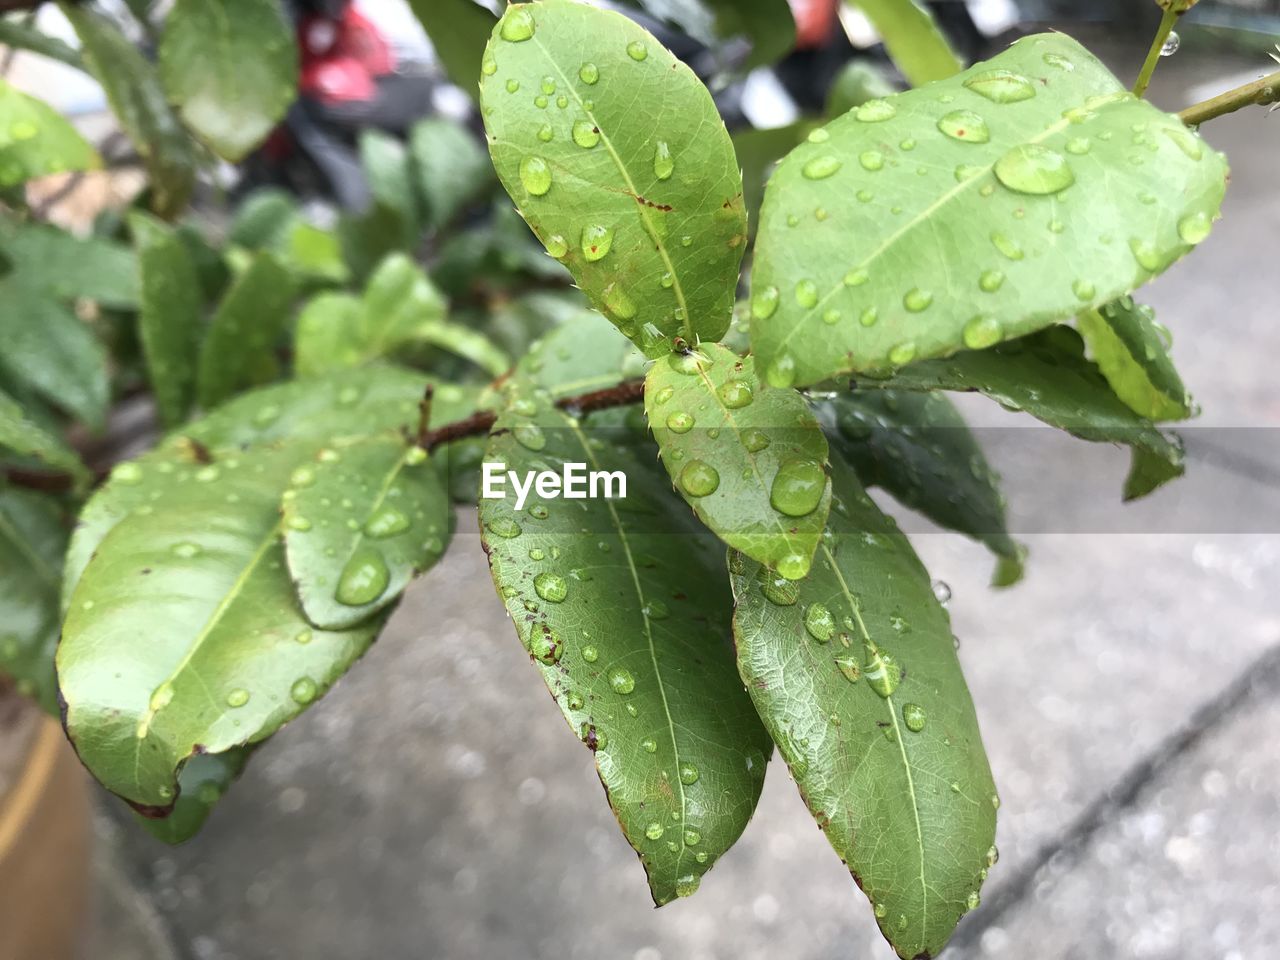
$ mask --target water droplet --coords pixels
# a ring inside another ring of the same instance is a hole
[[[993,102],[1000,104],[1015,103],[1033,98],[1036,94],[1035,88],[1027,78],[1006,69],[994,69],[976,75],[964,82],[964,86]]]
[[[700,878],[695,875],[691,874],[680,877],[676,880],[675,889],[677,896],[681,898],[685,898],[693,896],[699,887],[700,883]]]
[[[1001,232],[993,232],[990,237],[991,242],[998,252],[1011,261],[1019,261],[1023,259],[1025,254],[1021,247],[1014,241]]]
[[[1074,71],[1075,67],[1074,63],[1064,56],[1059,53],[1048,52],[1043,55],[1043,60],[1046,64],[1068,72]]]
[[[1091,141],[1085,137],[1077,137],[1068,141],[1065,146],[1066,153],[1078,156],[1088,154],[1091,149]]]
[[[812,180],[820,180],[828,178],[835,174],[842,167],[842,163],[835,155],[823,154],[812,158],[802,166],[802,173],[805,178]]]
[[[610,284],[605,288],[603,296],[605,306],[616,319],[623,321],[633,319],[637,313],[637,306],[620,284],[615,282]]]
[[[875,325],[878,320],[878,309],[875,307],[869,307],[862,312],[859,318],[859,323],[865,327],[870,327]]]
[[[974,350],[981,350],[1000,342],[1003,338],[1003,330],[998,320],[988,316],[977,316],[970,320],[966,325],[963,331],[963,340],[967,348]]]
[[[365,525],[364,532],[371,537],[380,539],[397,535],[409,529],[411,524],[409,519],[403,512],[396,508],[388,505],[384,505],[372,514]]]
[[[699,498],[712,494],[719,486],[720,478],[716,469],[704,461],[700,460],[691,460],[683,469],[680,474],[680,485],[689,496]]]
[[[572,139],[580,148],[591,149],[598,145],[601,139],[599,130],[590,120],[576,120],[572,127]]]
[[[485,523],[485,525],[488,530],[495,535],[507,539],[513,539],[517,537],[522,533],[522,529],[516,521],[510,518],[496,518]]]
[[[290,690],[291,698],[300,705],[307,705],[314,701],[318,692],[318,687],[314,680],[305,677],[295,681]]]
[[[661,839],[665,832],[665,827],[659,822],[655,821],[646,826],[645,834],[648,839],[655,841]]]
[[[425,462],[428,458],[428,454],[426,450],[421,447],[413,446],[406,453],[404,459],[405,464],[409,466],[416,466]]]
[[[1174,55],[1179,50],[1181,42],[1179,34],[1175,31],[1170,31],[1162,46],[1160,53],[1160,57],[1168,57]]]
[[[718,394],[722,403],[730,409],[739,409],[747,406],[753,401],[753,393],[751,385],[745,381],[739,380],[729,380],[720,386]]]
[[[598,650],[594,645],[587,645],[582,649],[581,654],[584,661],[588,663],[595,663],[598,659],[599,655]]]
[[[355,551],[341,573],[335,595],[337,601],[347,606],[361,606],[375,602],[389,587],[390,575],[385,559],[379,550],[370,546],[364,546]]]
[[[807,278],[797,282],[795,289],[795,298],[798,305],[805,309],[813,309],[819,301],[819,292],[815,283]]]
[[[674,161],[671,155],[669,145],[664,141],[658,141],[655,147],[653,166],[655,176],[660,180],[668,180],[674,172]]]
[[[589,62],[584,62],[581,66],[579,72],[579,77],[581,81],[589,85],[595,85],[599,79],[599,70],[596,64]]]
[[[553,235],[546,240],[546,248],[549,255],[555,259],[560,260],[564,258],[568,252],[568,245],[566,239],[560,235]]]
[[[305,532],[312,530],[312,523],[308,518],[298,515],[288,518],[287,526],[294,531]]]
[[[547,664],[553,664],[559,661],[564,651],[564,645],[558,633],[551,627],[544,623],[534,625],[530,630],[529,639],[529,652],[540,661]]]
[[[681,411],[670,413],[666,421],[666,425],[673,433],[682,434],[689,432],[695,424],[695,419],[688,413]]]
[[[758,428],[750,428],[742,432],[741,437],[742,444],[747,451],[751,453],[757,453],[762,451],[770,445],[771,440],[767,434],[762,430]]]
[[[887,914],[887,907],[882,903],[877,903],[874,908],[874,913],[877,919],[883,919]]]
[[[694,829],[686,829],[684,833],[684,842],[686,846],[695,847],[701,842],[701,836],[700,832]]]
[[[497,70],[497,62],[491,57],[486,57],[482,64],[482,73],[486,76],[493,76]]]
[[[1162,127],[1161,131],[1174,142],[1177,147],[1190,159],[1197,161],[1201,160],[1203,156],[1202,139],[1183,126],[1174,126]]]
[[[700,774],[697,768],[694,764],[688,762],[684,762],[679,765],[679,777],[682,784],[687,785],[691,785],[697,782]]]
[[[861,667],[854,656],[841,656],[835,658],[834,662],[841,673],[849,682],[857,682],[861,676]]]
[[[1033,195],[1048,195],[1058,193],[1075,183],[1075,175],[1065,157],[1054,151],[1037,144],[1020,144],[1009,151],[995,163],[995,174],[1003,185],[1014,192]]]
[[[1135,259],[1144,270],[1153,273],[1160,272],[1167,264],[1166,257],[1151,243],[1141,239],[1135,238],[1130,241],[1130,249]]]
[[[890,363],[895,366],[903,366],[911,362],[915,357],[917,353],[917,348],[915,342],[908,341],[897,345],[890,350],[888,357]]]
[[[807,137],[808,142],[817,144],[827,142],[830,138],[830,132],[824,128],[817,128],[809,133]]]
[[[644,61],[648,55],[647,47],[641,41],[632,41],[627,45],[626,50],[629,57],[637,62]]]
[[[908,311],[915,313],[923,312],[929,308],[933,302],[933,293],[916,288],[908,292],[904,297],[904,305]]]
[[[1073,292],[1079,300],[1086,302],[1092,301],[1096,296],[1096,289],[1093,284],[1083,280],[1076,280],[1072,286]]]
[[[971,911],[976,910],[980,905],[980,894],[976,891],[971,891],[968,895],[966,901],[966,910]]]
[[[885,160],[883,155],[880,151],[870,150],[862,153],[859,158],[860,165],[866,170],[872,172],[881,170],[884,166]]]
[[[201,548],[196,544],[188,542],[183,542],[177,544],[172,547],[170,552],[176,557],[183,559],[191,559],[199,556],[202,552]]]
[[[620,695],[628,695],[634,691],[636,683],[634,677],[626,668],[616,667],[609,671],[608,681],[612,689]]]
[[[535,106],[539,109],[544,109],[548,106],[549,102],[548,98],[545,96],[540,94],[535,97],[534,102]]]
[[[520,88],[520,84],[519,80],[513,78],[507,80],[505,84],[505,89],[510,93],[514,93],[518,92]]]
[[[508,8],[502,20],[499,32],[502,39],[512,42],[520,42],[528,40],[535,34],[535,23],[532,15],[526,7],[520,6],[513,6]]]
[[[869,642],[865,644],[866,650],[865,675],[869,684],[881,698],[888,698],[895,692],[901,680],[901,669],[892,657],[883,653],[873,644]]]
[[[550,142],[554,136],[554,132],[552,126],[549,124],[543,124],[540,128],[537,134],[538,139],[542,142]]]
[[[795,381],[797,374],[795,360],[790,354],[785,353],[778,356],[768,367],[766,371],[766,381],[773,387],[783,389],[791,386]]]
[[[836,626],[834,617],[828,608],[819,602],[808,605],[804,615],[804,623],[807,631],[813,639],[821,643],[827,643],[834,634]]]
[[[844,285],[853,288],[865,285],[869,279],[869,274],[867,270],[862,268],[857,268],[847,273],[843,279]]]
[[[545,434],[537,424],[525,423],[516,425],[512,431],[514,437],[521,446],[531,451],[537,452],[545,448],[547,443]]]
[[[129,462],[118,465],[111,473],[111,478],[113,482],[129,485],[139,484],[143,478],[142,468],[136,463]]]
[[[236,688],[228,693],[226,700],[227,705],[233,708],[239,708],[244,706],[250,701],[250,693],[246,690],[242,688]]]
[[[987,143],[990,139],[990,132],[985,120],[979,115],[969,110],[956,110],[941,117],[937,124],[938,129],[947,136],[958,141],[973,143]]]
[[[1202,212],[1187,215],[1178,222],[1179,235],[1185,243],[1194,246],[1200,244],[1209,236],[1212,225],[1211,217]]]
[[[986,853],[986,863],[988,868],[994,867],[999,862],[999,852],[997,847],[993,844]]]
[[[862,104],[854,110],[854,116],[861,122],[881,122],[889,120],[896,116],[897,110],[893,103],[884,99],[873,99]]]
[[[567,595],[568,589],[567,582],[560,576],[553,573],[545,572],[537,575],[534,579],[534,588],[538,596],[547,602],[558,603],[563,602]]]
[[[919,732],[924,729],[927,721],[926,715],[924,709],[917,704],[912,703],[908,703],[903,706],[902,711],[904,721],[908,729],[913,732]]]
[[[519,167],[519,176],[522,184],[528,193],[533,196],[542,196],[548,193],[552,184],[552,176],[550,168],[544,159],[530,155],[523,158]]]
[[[775,286],[765,286],[755,291],[752,298],[751,312],[754,319],[765,320],[769,318],[775,313],[780,301],[779,289]]]
[[[779,468],[771,484],[770,502],[774,509],[787,516],[802,517],[814,512],[820,502],[826,489],[827,477],[821,464],[814,460],[791,459],[784,462]]]
[[[997,292],[1002,286],[1005,280],[1005,275],[1001,270],[992,269],[982,273],[979,279],[979,288],[985,292],[992,293]]]
[[[599,225],[592,225],[587,227],[582,231],[580,244],[584,257],[592,263],[601,260],[610,252],[615,233],[612,228]]]
[[[779,606],[793,606],[798,600],[798,589],[793,581],[783,576],[776,575],[772,572],[762,569],[760,573],[762,593],[769,602]]]

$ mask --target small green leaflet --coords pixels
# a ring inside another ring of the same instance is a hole
[[[361,132],[358,143],[362,166],[376,203],[399,213],[404,229],[404,246],[410,250],[419,238],[420,216],[418,197],[414,187],[409,153],[399,138],[375,129],[367,129]]]
[[[138,329],[153,394],[163,423],[170,428],[184,421],[194,402],[197,358],[203,333],[203,297],[196,269],[185,243],[175,232],[156,219],[140,212],[131,215],[129,223],[137,247],[141,282],[141,306],[138,319]]]
[[[928,8],[915,0],[851,0],[852,5],[861,10],[879,34],[892,60],[913,87],[952,77],[963,68],[963,63],[954,51]]]
[[[830,482],[824,466],[828,450],[827,440],[803,397],[791,390],[766,390],[757,377],[753,357],[742,358],[718,344],[705,344],[696,351],[655,362],[645,380],[645,409],[666,467],[676,487],[703,523],[726,543],[793,580],[807,575],[830,509]]]
[[[530,384],[516,384],[508,411],[500,417],[485,458],[513,470],[560,470],[565,462],[586,463],[590,470],[625,472],[626,499],[545,500],[535,492],[518,512],[513,497],[480,500],[482,536],[496,586],[525,645],[575,734],[591,749],[610,804],[626,838],[641,857],[656,904],[694,893],[703,875],[742,833],[758,799],[771,746],[736,675],[726,630],[732,601],[725,587],[723,550],[676,501],[640,425],[617,424],[619,410],[592,415],[585,424],[559,409]]]
[[[123,310],[137,309],[139,302],[138,269],[134,252],[124,245],[99,237],[79,238],[59,228],[44,224],[0,222],[0,250],[12,263],[12,272],[26,290],[36,291],[61,301],[90,300],[107,307]]]
[[[881,390],[867,390],[842,394],[828,403],[834,430],[828,432],[833,444],[854,467],[864,486],[880,486],[900,502],[945,528],[956,530],[985,543],[999,559],[993,580],[995,586],[1009,586],[1021,579],[1025,550],[1008,535],[1000,482],[958,410],[944,394]]]
[[[7,450],[24,457],[30,457],[55,469],[65,471],[81,482],[87,483],[90,477],[89,472],[77,454],[59,437],[52,434],[26,416],[21,405],[4,391],[0,389],[0,450]]]
[[[1178,436],[1165,433],[1133,412],[1114,394],[1099,369],[1085,358],[1080,336],[1070,328],[1059,326],[987,350],[962,353],[951,359],[922,362],[903,369],[890,380],[863,379],[859,384],[866,388],[930,391],[938,390],[979,391],[1011,410],[1024,412],[1088,441],[1126,444],[1132,448],[1133,463],[1123,491],[1126,501],[1142,497],[1184,472],[1183,448]]]
[[[57,173],[95,169],[101,166],[101,158],[68,121],[49,105],[16,89],[0,77],[0,130],[8,131],[0,146],[0,187],[12,187],[29,180]]]
[[[449,79],[475,99],[479,99],[476,81],[480,68],[484,49],[496,19],[489,10],[472,0],[409,0],[409,4],[428,35]]]
[[[438,230],[450,224],[462,210],[494,188],[495,182],[493,167],[486,154],[468,129],[453,121],[440,118],[429,118],[414,125],[410,138],[411,166],[418,190],[424,202],[427,223]]]
[[[397,601],[410,580],[439,561],[452,533],[453,513],[442,476],[428,462],[426,451],[393,436],[371,438],[341,449],[323,448],[313,460],[295,467],[282,502],[288,562],[305,615],[313,624],[326,629],[347,629]]]
[[[1160,274],[1207,236],[1225,192],[1226,160],[1177,119],[1130,95],[1096,58],[1068,36],[1054,34],[1022,38],[1006,52],[951,79],[861,106],[813,133],[777,167],[766,190],[752,276],[752,347],[770,384],[805,386],[844,372],[885,372],[915,361],[985,347],[1047,326],[1119,297]]]
[[[708,92],[693,73],[641,27],[616,13],[565,0],[508,6],[489,43],[482,71],[481,99],[492,158],[502,183],[550,254],[565,264],[589,299],[652,358],[670,352],[674,336],[691,343],[719,340],[728,327],[746,235],[741,176],[729,137]]]
[[[203,754],[192,757],[183,768],[179,776],[179,794],[172,810],[167,816],[158,819],[137,814],[137,821],[150,833],[161,841],[176,845],[191,839],[200,829],[212,811],[213,807],[241,773],[254,748],[230,749],[223,754],[211,755]]]
[[[997,797],[973,708],[957,658],[948,615],[933,596],[929,576],[896,526],[867,498],[850,466],[832,457],[835,507],[811,576],[796,584],[782,579],[738,553],[730,557],[735,604],[734,626],[741,677],[816,821],[872,903],[881,931],[902,958],[938,956],[960,918],[979,903],[979,890],[997,856],[994,846]]]
[[[1077,327],[1084,338],[1092,357],[1116,394],[1133,410],[1141,416],[1154,421],[1182,420],[1192,415],[1191,399],[1168,353],[1167,332],[1156,322],[1152,308],[1137,305],[1129,296],[1086,312],[1077,317]]]
[[[161,81],[170,100],[177,104],[185,122],[222,157],[234,163],[242,159],[268,135],[297,95],[298,43],[278,0],[178,0],[165,20],[159,52]]]

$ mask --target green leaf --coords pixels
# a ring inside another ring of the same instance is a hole
[[[340,219],[337,230],[343,258],[348,266],[353,279],[361,282],[366,281],[387,256],[404,250],[404,235],[403,222],[398,212],[376,202],[367,212],[360,214],[347,214]]]
[[[49,497],[31,492],[0,487],[0,660],[0,673],[16,681],[19,691],[36,698],[47,712],[58,714],[53,663],[54,649],[58,639],[58,596],[62,559],[67,540],[67,526],[60,506]]]
[[[23,18],[17,19],[0,17],[0,45],[17,50],[26,50],[63,63],[81,71],[86,69],[78,51],[60,39],[45,33]]]
[[[529,288],[531,277],[544,282],[544,287],[562,283],[561,294],[573,293],[570,286],[572,279],[563,265],[549,256],[509,202],[500,202],[491,209],[489,221],[449,237],[441,247],[431,272],[433,278],[450,298],[497,299],[494,295],[510,289],[514,295]],[[586,299],[574,292],[581,307]]]
[[[515,471],[560,470],[565,462],[586,464],[586,470],[626,472],[626,499],[545,500],[534,491],[519,512],[513,496],[480,501],[482,536],[496,586],[525,645],[572,729],[595,754],[596,767],[625,837],[641,857],[656,904],[692,894],[703,875],[742,833],[757,801],[771,747],[734,672],[727,631],[731,599],[725,587],[723,552],[674,498],[647,442],[628,427],[619,435],[555,409],[531,387],[521,386],[510,411],[501,417],[484,460]]]
[[[985,351],[965,352],[949,360],[928,361],[905,368],[888,381],[860,380],[861,387],[923,391],[950,390],[982,392],[1010,410],[1022,411],[1086,441],[1126,444],[1132,448],[1133,463],[1123,491],[1125,500],[1140,498],[1184,472],[1183,448],[1176,435],[1166,434],[1133,412],[1113,393],[1098,367],[1085,358],[1081,338],[1073,329],[1059,326]]]
[[[287,560],[298,589],[299,599],[309,621],[326,629],[350,628],[395,602],[413,577],[433,566],[441,557],[452,532],[453,514],[443,480],[427,462],[427,452],[393,436],[367,440],[340,450],[323,449],[314,462],[296,468],[283,504]]]
[[[78,455],[59,437],[54,435],[26,416],[21,404],[0,389],[0,446],[24,457],[31,457],[53,468],[67,472],[81,482],[89,480],[89,472]]]
[[[916,87],[950,77],[963,69],[963,62],[951,47],[929,10],[915,0],[849,0],[863,12],[881,37],[892,60],[911,84]]]
[[[1192,413],[1191,399],[1169,356],[1162,328],[1156,323],[1152,308],[1137,305],[1128,296],[1098,308],[1086,311],[1077,318],[1077,325],[1094,360],[1114,391],[1135,413],[1154,421],[1187,419]]]
[[[511,361],[507,354],[481,333],[459,324],[441,323],[421,328],[413,337],[414,341],[434,346],[467,360],[493,377],[499,377],[511,367]]]
[[[409,153],[400,139],[375,129],[367,129],[360,132],[359,147],[362,164],[376,202],[399,213],[404,229],[406,247],[412,247],[417,240],[419,229],[418,197],[414,189]]]
[[[199,357],[198,396],[200,405],[208,411],[241,390],[275,378],[277,367],[274,352],[289,320],[295,291],[289,274],[274,256],[266,252],[257,254],[223,299],[211,322]]]
[[[288,232],[300,216],[300,210],[294,198],[283,190],[269,188],[255,191],[247,196],[237,210],[228,233],[228,245],[240,246],[255,250],[276,250],[282,245]]]
[[[751,54],[741,66],[748,68],[774,62],[789,53],[795,46],[797,28],[787,0],[626,0],[630,5],[644,10],[652,16],[674,25],[682,32],[715,51],[722,50],[729,39],[744,38],[751,46]]]
[[[449,79],[474,99],[478,99],[476,80],[480,72],[484,49],[496,19],[491,12],[472,0],[409,0],[409,4],[427,33]]]
[[[180,770],[193,755],[215,755],[265,739],[319,697],[364,652],[386,618],[379,615],[348,631],[326,631],[312,626],[301,612],[286,563],[279,511],[281,494],[298,462],[298,450],[287,444],[241,453],[211,462],[174,460],[118,466],[109,485],[147,489],[148,511],[134,510],[112,527],[98,546],[71,595],[57,658],[60,692],[65,704],[65,725],[82,761],[104,786],[140,809],[162,813],[174,807]]]
[[[718,340],[728,327],[746,234],[741,178],[731,143],[711,98],[696,76],[640,27],[620,15],[565,0],[545,0],[540,4],[510,6],[489,44],[482,83],[482,101],[494,164],[504,185],[547,250],[564,263],[586,295],[652,358],[668,353],[677,335],[690,343]]]
[[[0,77],[0,129],[8,132],[0,146],[0,187],[10,187],[50,174],[95,169],[101,166],[101,159],[96,151],[63,116],[43,101],[27,95],[16,89]]]
[[[84,421],[91,428],[98,431],[104,424],[108,399],[107,354],[90,328],[67,308],[40,291],[33,291],[24,285],[28,279],[25,274],[15,274],[0,282],[0,299],[5,305],[0,314],[0,337],[5,347],[0,353],[0,368],[16,381],[35,390],[49,401]]]
[[[189,200],[195,182],[196,160],[193,145],[185,129],[169,105],[155,70],[109,18],[97,12],[63,0],[59,0],[59,8],[71,23],[80,39],[84,58],[93,75],[102,85],[113,112],[145,163],[149,176],[152,208],[167,220],[179,213]]]
[[[644,371],[644,357],[604,316],[589,310],[580,310],[533,345],[519,361],[516,372],[518,382],[546,392],[553,401],[614,387],[625,378],[641,376]]]
[[[190,410],[195,398],[197,360],[203,329],[202,289],[187,246],[175,232],[160,222],[142,213],[130,216],[130,227],[138,247],[142,294],[138,321],[139,333],[152,390],[162,422],[169,428],[183,422]]]
[[[945,528],[959,531],[987,545],[999,560],[992,582],[1003,587],[1021,580],[1025,550],[1008,535],[1004,501],[997,477],[958,410],[944,394],[864,390],[840,395],[829,404],[836,431],[829,433],[834,445],[855,470],[864,485],[881,487],[904,505]]]
[[[997,797],[972,705],[955,651],[949,618],[932,593],[930,579],[905,538],[864,493],[851,468],[833,456],[836,507],[811,577],[792,585],[737,553],[729,560],[736,603],[734,625],[740,674],[815,820],[872,903],[881,931],[902,958],[938,956],[961,916],[978,905],[978,891],[996,857],[994,843]]]
[[[824,467],[828,443],[804,398],[794,391],[765,390],[757,377],[753,357],[740,358],[722,346],[707,344],[696,353],[675,355],[652,366],[645,380],[645,410],[672,482],[700,519],[726,543],[794,580],[807,574],[830,508],[830,482]]]
[[[0,250],[12,263],[12,273],[19,277],[24,289],[41,292],[56,299],[68,301],[86,299],[120,310],[136,309],[139,302],[138,268],[135,255],[127,246],[98,237],[80,238],[53,226],[37,224],[9,225],[0,226]]]
[[[158,819],[138,815],[137,819],[146,830],[158,839],[169,844],[178,844],[190,839],[200,830],[216,803],[241,773],[254,748],[234,749],[218,755],[194,755],[183,768],[179,776],[179,793],[172,811],[165,817]]]
[[[871,100],[888,98],[898,92],[881,67],[875,61],[853,60],[843,67],[829,90],[824,112],[827,118],[834,119]]]
[[[1152,279],[1204,238],[1223,198],[1226,170],[1224,158],[1173,117],[1131,96],[1098,60],[1065,35],[1025,37],[1003,54],[948,81],[865,105],[816,131],[779,166],[766,191],[753,275],[752,346],[771,383],[806,385],[846,371],[879,371],[1020,336],[1109,301]]]
[[[411,133],[411,157],[418,188],[425,203],[428,224],[438,230],[452,222],[462,210],[485,195],[494,183],[493,167],[472,133],[464,127],[450,120],[435,118],[421,121],[415,125]]]
[[[161,81],[170,100],[177,105],[185,122],[223,158],[236,163],[262,142],[285,113],[297,94],[298,61],[297,42],[278,0],[178,0],[166,19],[159,51]]]
[[[742,170],[744,194],[744,204],[753,231],[764,195],[765,185],[778,161],[802,141],[814,124],[809,121],[799,121],[782,127],[762,129],[742,129],[733,134],[733,145]]]
[[[314,281],[325,283],[346,284],[351,278],[351,273],[343,258],[341,242],[337,232],[316,226],[299,218],[287,231],[281,244],[277,250],[277,256],[285,267],[303,282]]]

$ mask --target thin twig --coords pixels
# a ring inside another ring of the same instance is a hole
[[[1253,82],[1226,92],[1203,102],[1187,108],[1179,113],[1179,118],[1189,126],[1197,126],[1205,122],[1250,106],[1259,105],[1264,106],[1280,102],[1280,70]]]
[[[1135,96],[1141,97],[1146,91],[1156,68],[1162,56],[1165,44],[1179,19],[1182,13],[1171,8],[1165,10],[1153,42],[1136,83],[1133,92]]]

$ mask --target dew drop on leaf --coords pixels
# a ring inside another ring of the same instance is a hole
[[[599,130],[590,120],[580,120],[574,122],[572,129],[572,138],[575,144],[584,149],[591,149],[598,145],[601,138]]]
[[[633,41],[627,44],[626,50],[629,57],[633,60],[638,62],[643,61],[647,58],[648,54],[647,48],[643,42],[639,41]]]
[[[549,165],[540,157],[530,155],[523,158],[519,167],[519,177],[524,188],[533,196],[545,196],[551,188],[552,182],[552,175]]]
[[[827,607],[820,603],[813,603],[808,606],[804,615],[804,623],[807,631],[813,639],[821,643],[827,643],[834,634],[836,626],[834,617]]]
[[[615,233],[612,228],[600,225],[590,225],[582,231],[580,244],[583,255],[589,262],[595,262],[603,259],[610,252]]]
[[[508,8],[502,20],[499,32],[500,37],[504,40],[511,42],[521,42],[526,41],[534,35],[536,27],[532,14],[526,8],[513,6]]]
[[[972,111],[958,110],[949,113],[940,118],[937,124],[938,129],[947,136],[958,141],[972,143],[987,143],[990,139],[990,130],[984,118]]]
[[[664,141],[658,141],[655,148],[653,166],[655,176],[660,180],[668,180],[674,172],[674,161],[671,155],[669,145]]]
[[[896,116],[897,110],[893,103],[884,99],[872,99],[855,108],[854,115],[859,121],[872,123],[887,121]]]
[[[567,596],[568,586],[564,578],[554,573],[545,572],[537,575],[534,579],[534,590],[540,598],[548,602],[557,603],[563,602]]]
[[[1075,175],[1065,157],[1054,151],[1037,144],[1021,144],[1010,150],[997,161],[994,168],[996,176],[1003,185],[1014,192],[1032,195],[1051,195],[1062,191],[1075,182]]]
[[[581,81],[589,85],[594,85],[598,82],[600,74],[597,65],[592,62],[584,62],[581,66],[579,72],[579,77]]]
[[[784,462],[780,467],[771,484],[770,503],[778,512],[790,517],[803,517],[813,512],[821,501],[826,488],[827,478],[821,464],[813,460],[792,459]]]
[[[835,155],[825,154],[815,157],[806,162],[802,168],[802,175],[806,178],[812,180],[820,180],[828,178],[835,174],[842,167],[842,163]]]
[[[341,573],[335,595],[338,602],[348,606],[361,606],[376,601],[386,590],[391,579],[384,556],[375,548],[366,546],[358,549],[352,556]]]
[[[709,464],[701,460],[691,460],[682,470],[680,474],[680,484],[682,488],[690,497],[699,498],[712,494],[719,487],[720,479],[718,471]]]
[[[290,690],[291,698],[300,705],[307,705],[314,701],[318,692],[317,684],[312,679],[305,677],[295,681]]]
[[[1025,77],[1006,69],[993,69],[976,75],[965,81],[964,86],[993,102],[999,104],[1015,103],[1033,98],[1036,94],[1033,84]]]

